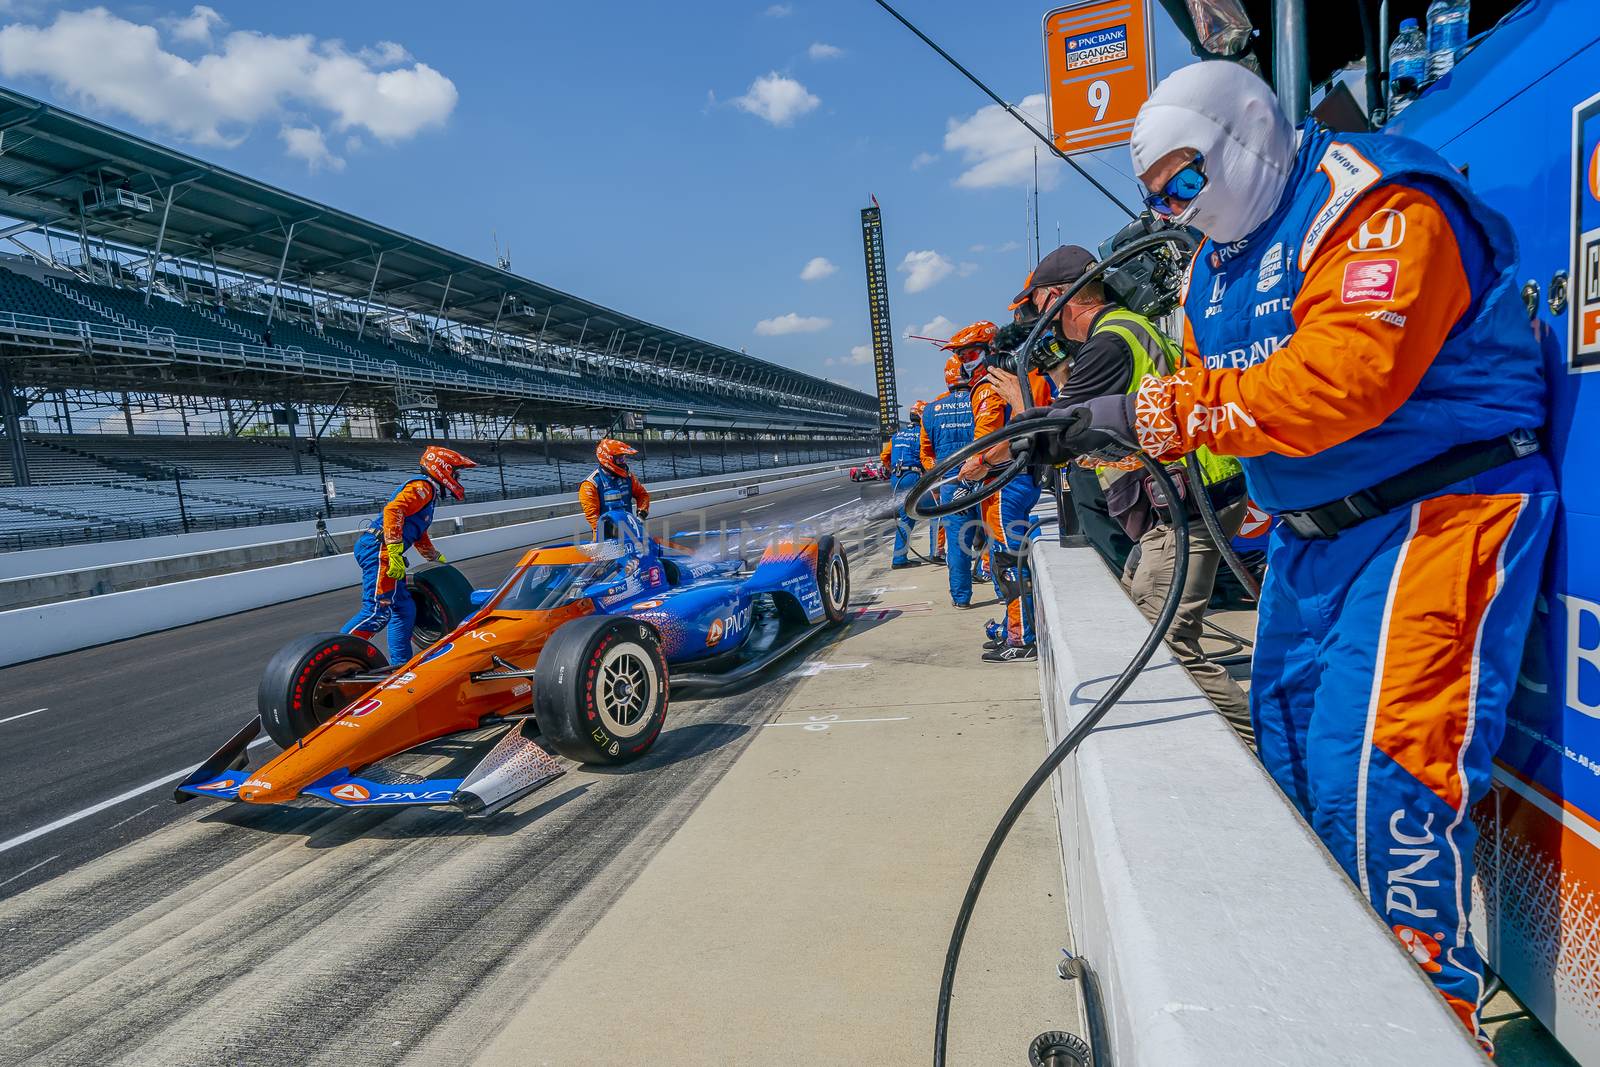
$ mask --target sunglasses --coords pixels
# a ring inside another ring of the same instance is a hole
[[[1192,200],[1206,187],[1207,179],[1204,169],[1204,156],[1197,153],[1193,160],[1168,180],[1163,190],[1145,197],[1143,204],[1158,215],[1169,219],[1180,212],[1172,207],[1172,201],[1188,202]]]

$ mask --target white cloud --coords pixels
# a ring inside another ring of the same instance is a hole
[[[764,336],[779,336],[800,333],[811,333],[823,330],[832,325],[832,320],[823,317],[803,316],[791,312],[780,316],[759,321],[755,327],[755,333]]]
[[[942,314],[919,327],[908,327],[902,332],[902,336],[906,338],[916,337],[933,338],[944,340],[952,336],[957,331],[958,327]]]
[[[838,267],[826,258],[818,256],[813,258],[806,263],[799,276],[802,281],[809,282],[820,280],[828,277],[837,272]]]
[[[423,62],[390,70],[377,69],[405,51],[392,43],[380,44],[373,54],[350,53],[341,42],[300,35],[283,37],[241,30],[228,33],[215,48],[192,60],[165,49],[158,26],[131,22],[100,7],[79,12],[61,11],[48,26],[13,22],[0,29],[0,75],[8,79],[39,78],[89,110],[118,113],[201,144],[240,143],[257,121],[291,117],[303,129],[307,118],[321,121],[336,133],[362,131],[384,142],[404,139],[447,120],[457,101],[457,89],[449,79]],[[193,14],[171,33],[174,39],[217,25],[204,14]]]
[[[1032,182],[1034,170],[1034,149],[1038,140],[998,105],[989,105],[963,119],[949,118],[943,146],[947,151],[960,152],[968,168],[956,180],[955,185],[962,188],[986,188],[1011,185],[1024,186]],[[1033,94],[1024,98],[1017,108],[1043,129],[1045,121],[1045,99],[1043,94]],[[1054,188],[1060,164],[1049,152],[1039,156],[1039,178],[1041,188]]]
[[[969,277],[980,269],[978,264],[964,261],[958,264],[957,271],[958,277],[963,278]]]
[[[938,155],[927,151],[919,153],[912,161],[911,166],[912,170],[917,170],[932,164],[938,160]]]
[[[820,99],[808,91],[799,81],[774,71],[755,80],[745,94],[731,101],[735,106],[776,126],[789,126],[794,120],[819,106]]]
[[[874,362],[874,353],[871,345],[857,345],[852,347],[848,356],[842,357],[830,357],[824,361],[824,366],[847,366],[870,365]]]
[[[283,126],[280,131],[280,137],[284,141],[288,155],[304,160],[311,171],[316,171],[325,167],[337,171],[344,169],[345,160],[335,155],[329,150],[321,127],[301,127]]]
[[[980,254],[985,252],[988,250],[988,246],[980,243],[969,246],[969,253]]]
[[[1022,244],[1014,240],[1009,240],[991,250],[997,253],[1006,253],[1021,250]]]
[[[793,5],[786,3],[775,3],[766,8],[764,13],[767,17],[778,18],[784,18],[793,14]]]
[[[932,249],[907,252],[897,270],[906,274],[905,288],[908,293],[915,293],[925,291],[945,279],[956,269],[949,259]]]
[[[198,44],[207,44],[211,42],[213,29],[221,28],[225,23],[223,17],[213,8],[203,5],[195,5],[188,16],[164,20],[174,40]]]
[[[814,61],[821,61],[839,58],[844,55],[844,50],[836,46],[821,42],[814,42],[808,49],[808,57]]]

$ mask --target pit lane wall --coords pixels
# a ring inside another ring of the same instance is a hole
[[[198,622],[350,586],[360,579],[347,553],[39,605],[0,612],[0,667]],[[432,539],[449,560],[467,559],[576,534],[576,527],[587,533],[581,514],[568,506],[563,514],[450,535],[451,515],[435,520]],[[793,469],[740,476],[736,483],[717,478],[720,487],[673,496],[670,491],[652,497],[651,519],[736,500],[751,495],[781,491],[839,477],[847,465],[829,464],[795,473]]]
[[[1261,767],[1163,646],[1123,699],[1053,777],[1074,945],[1097,977],[1111,1057],[1118,1067],[1379,1063],[1483,1065],[1484,1059],[1426,980],[1328,856]],[[1091,548],[1039,544],[1033,554],[1040,633],[1042,703],[1051,746],[1088,712],[1150,630]]]

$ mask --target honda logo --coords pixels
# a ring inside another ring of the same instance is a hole
[[[1376,211],[1363,222],[1357,233],[1346,243],[1349,250],[1356,252],[1371,252],[1391,250],[1400,246],[1405,238],[1406,222],[1404,215],[1398,210],[1383,208]]]

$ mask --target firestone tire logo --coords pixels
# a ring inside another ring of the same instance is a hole
[[[347,783],[331,789],[330,794],[341,799],[353,801],[364,801],[370,798],[370,792],[364,787],[354,783]]]

